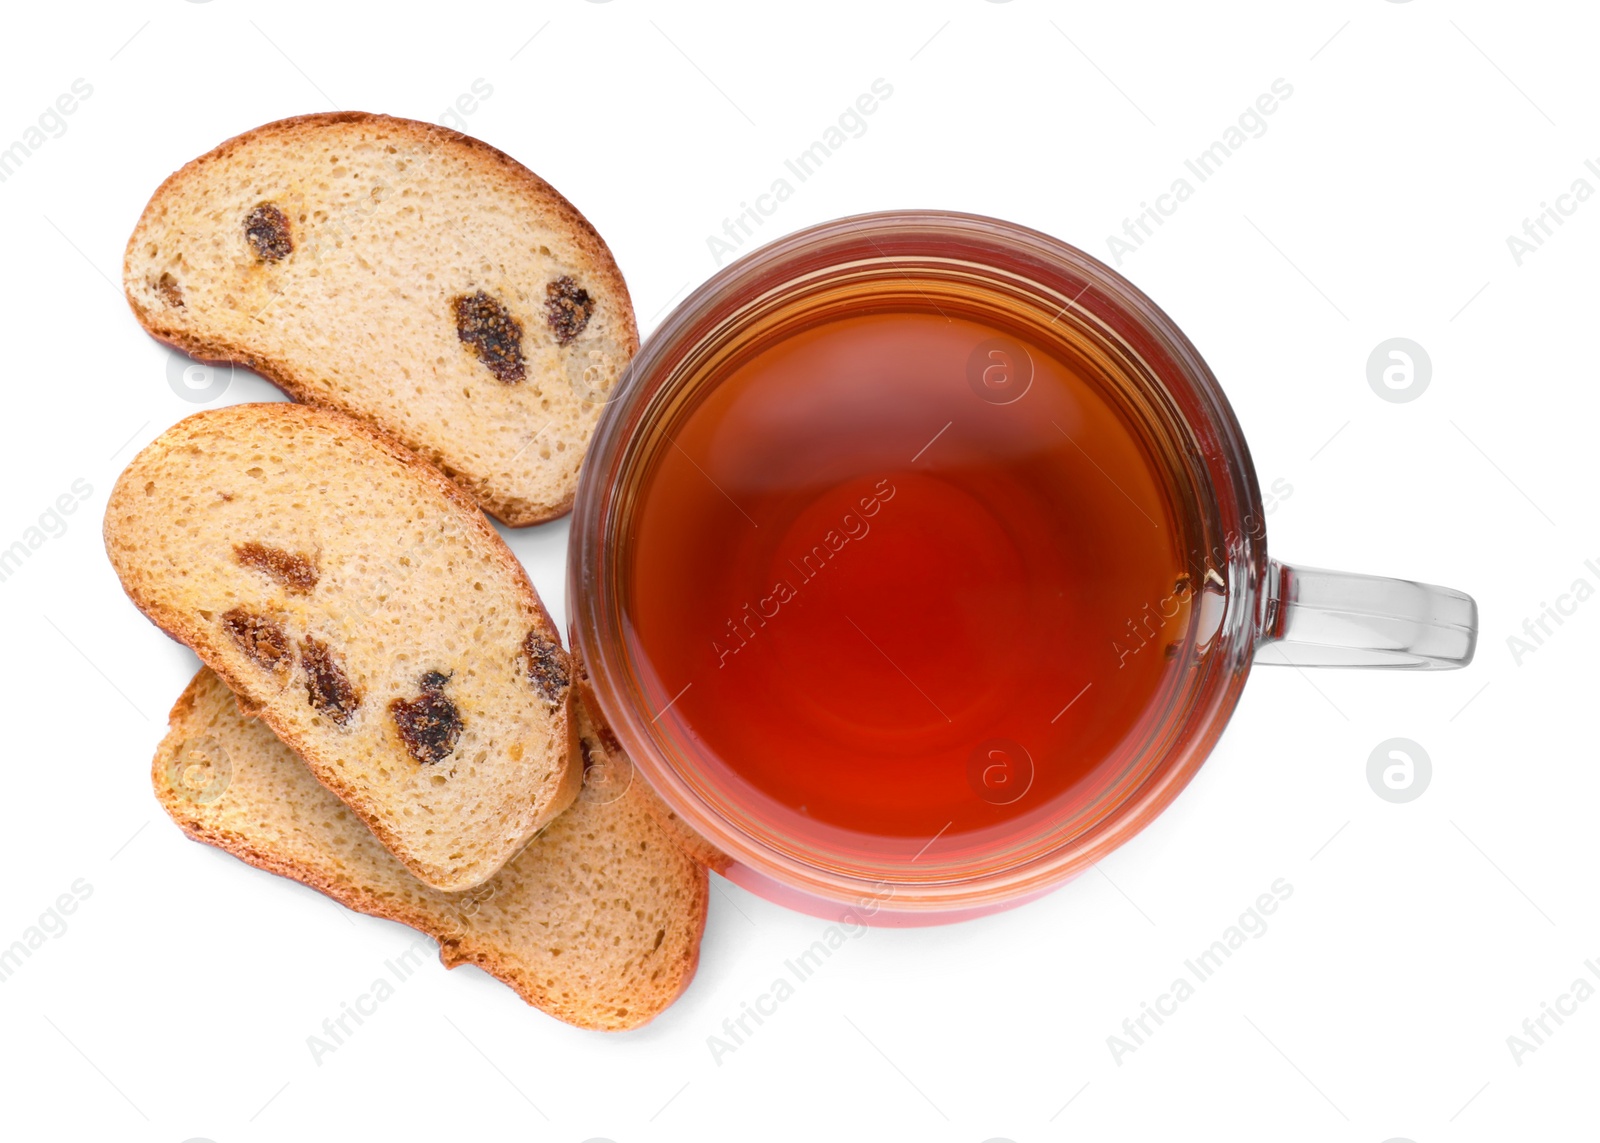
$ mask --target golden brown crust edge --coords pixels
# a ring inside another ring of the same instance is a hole
[[[155,339],[203,362],[242,365],[266,379],[298,402],[336,411],[370,425],[367,416],[350,406],[311,393],[304,375],[229,342],[204,339],[165,321],[139,304],[130,286],[134,252],[146,232],[152,209],[167,191],[196,170],[224,159],[234,150],[268,134],[288,134],[299,129],[339,123],[383,123],[423,139],[434,138],[465,147],[558,212],[570,226],[574,242],[593,260],[596,274],[621,303],[628,360],[637,353],[640,343],[635,315],[627,285],[612,252],[588,219],[552,185],[515,159],[484,141],[439,125],[377,113],[342,111],[304,114],[273,121],[234,136],[187,163],[164,179],[145,205],[125,247],[123,270],[124,296],[139,324]],[[468,492],[474,504],[511,527],[522,527],[558,518],[570,511],[576,497],[573,488],[556,504],[536,505],[514,498],[498,496],[479,482],[445,464],[440,456],[427,458]]]
[[[498,560],[513,574],[520,593],[543,622],[547,634],[559,642],[559,632],[519,561],[463,490],[388,435],[368,423],[327,408],[285,403],[257,403],[227,406],[190,415],[160,434],[140,455],[158,446],[170,450],[191,421],[231,419],[249,410],[271,409],[274,414],[310,422],[321,419],[331,428],[355,434],[370,441],[420,479],[442,492],[466,517],[469,525],[489,540]],[[158,615],[119,568],[112,552],[112,519],[133,464],[120,474],[108,499],[102,534],[109,558],[129,599],[161,631],[189,648],[281,739],[293,728],[274,716],[266,697],[254,692],[254,681],[232,673],[226,663],[203,650],[198,627],[183,615]],[[499,867],[465,880],[444,880],[406,860],[396,848],[397,836],[379,817],[373,801],[339,778],[335,760],[314,749],[291,746],[305,760],[314,777],[344,802],[391,853],[419,880],[442,891],[460,891],[476,887],[494,876]],[[569,686],[562,705],[569,746],[567,763],[537,794],[547,798],[545,813],[536,819],[530,837],[571,804],[582,785],[581,768],[573,763],[571,747],[576,733]]]

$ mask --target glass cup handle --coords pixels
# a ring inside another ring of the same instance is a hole
[[[1471,596],[1453,589],[1404,580],[1292,566],[1270,560],[1256,663],[1307,667],[1366,667],[1422,669],[1454,669],[1466,666],[1473,658],[1478,626],[1477,606]]]

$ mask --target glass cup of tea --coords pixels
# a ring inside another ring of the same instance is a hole
[[[788,236],[724,268],[680,305],[640,350],[604,411],[585,463],[573,517],[568,591],[572,644],[589,676],[585,689],[664,805],[715,852],[720,870],[755,893],[814,914],[871,924],[929,924],[979,915],[1041,896],[1126,842],[1180,793],[1219,738],[1254,662],[1316,667],[1456,668],[1471,661],[1478,617],[1469,595],[1415,582],[1293,567],[1268,556],[1264,500],[1239,426],[1209,367],[1166,315],[1113,269],[1049,236],[996,219],[942,212],[896,212],[845,218]]]

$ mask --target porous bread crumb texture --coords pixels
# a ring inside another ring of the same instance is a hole
[[[399,921],[438,939],[444,964],[475,963],[516,990],[527,1002],[584,1029],[622,1030],[646,1023],[672,1003],[688,984],[697,965],[708,895],[707,873],[673,844],[632,789],[610,802],[579,798],[489,882],[465,893],[442,893],[417,882],[263,724],[240,714],[226,686],[203,668],[172,710],[169,732],[154,757],[152,780],[162,807],[186,833],[261,868],[302,882],[361,912]]]
[[[158,626],[195,649],[419,877],[439,889],[465,889],[488,878],[576,795],[582,772],[570,761],[572,728],[565,688],[554,700],[530,680],[523,648],[530,635],[554,642],[557,633],[524,572],[493,528],[457,488],[409,452],[348,417],[300,405],[272,403],[208,410],[185,419],[141,452],[119,479],[109,498],[104,527],[107,552],[130,597]],[[441,700],[418,709],[417,699],[432,690]]]
[[[486,511],[514,526],[549,519],[571,508],[579,467],[601,408],[639,344],[629,293],[609,249],[578,210],[534,173],[482,142],[431,124],[362,113],[332,113],[275,121],[230,140],[171,175],[148,203],[126,247],[123,284],[134,313],[151,334],[205,360],[230,360],[256,370],[300,400],[338,409],[381,427],[452,475]],[[508,317],[487,356],[482,333],[463,341],[457,301],[481,295]],[[497,340],[514,326],[519,331],[515,350]]]

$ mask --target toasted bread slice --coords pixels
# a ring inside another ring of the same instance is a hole
[[[422,881],[442,890],[460,890],[483,882],[576,796],[582,772],[571,760],[570,669],[557,632],[524,571],[493,527],[453,484],[413,454],[352,418],[302,405],[274,403],[233,406],[192,415],[156,439],[127,467],[110,494],[104,528],[107,551],[129,597],[161,628],[194,649]]]
[[[343,112],[303,116],[270,123],[231,139],[170,176],[154,194],[129,239],[124,262],[124,291],[139,322],[156,337],[202,359],[233,361],[257,371],[300,401],[338,409],[383,428],[456,479],[482,507],[513,527],[549,519],[571,508],[580,463],[600,409],[639,342],[628,290],[608,248],[582,214],[538,176],[493,147],[440,126],[379,115]]]
[[[515,989],[527,1002],[578,1027],[619,1030],[643,1025],[672,1003],[694,975],[707,911],[707,873],[674,845],[624,779],[628,770],[595,767],[579,799],[485,884],[464,893],[441,893],[417,882],[369,832],[260,721],[243,716],[220,678],[202,668],[172,709],[169,732],[156,753],[151,777],[162,807],[189,836],[230,852],[252,865],[303,882],[355,910],[406,924],[438,940],[444,965],[474,963]]]

